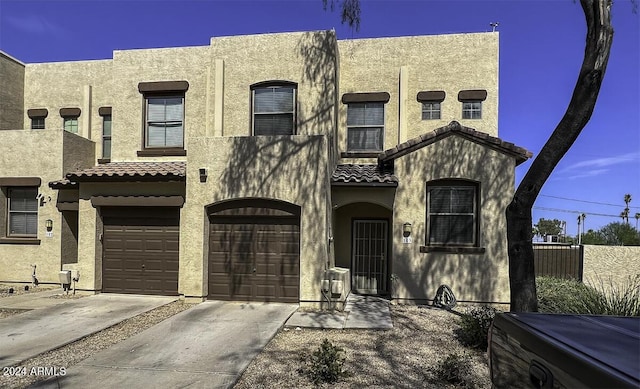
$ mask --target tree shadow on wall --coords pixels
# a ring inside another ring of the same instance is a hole
[[[288,80],[298,82],[296,109],[296,125],[295,136],[250,136],[229,138],[230,155],[228,162],[219,179],[222,198],[227,199],[254,197],[276,199],[291,202],[301,207],[301,230],[307,236],[314,236],[316,241],[325,240],[330,215],[330,176],[335,165],[336,155],[335,139],[336,115],[336,64],[337,46],[334,33],[330,31],[317,31],[303,34],[289,52],[283,53],[289,60],[300,64],[299,70],[293,71]],[[310,261],[302,261],[301,265],[324,264],[325,258],[315,258]]]

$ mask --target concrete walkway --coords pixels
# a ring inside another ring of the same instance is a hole
[[[51,379],[34,387],[41,388],[144,388],[227,388],[234,384],[239,376],[277,332],[298,306],[287,304],[236,303],[216,301],[207,301],[180,313],[67,369],[67,376]]]
[[[393,323],[391,317],[389,306],[389,301],[379,297],[350,294],[347,299],[344,312],[310,312],[298,311],[293,314],[286,324],[287,327],[300,327],[315,328],[338,329],[389,329],[393,328]]]
[[[177,299],[177,297],[165,297],[104,294],[88,296],[77,300],[51,299],[51,305],[45,307],[46,295],[52,291],[47,291],[40,295],[28,294],[5,298],[1,300],[17,300],[12,303],[12,309],[24,309],[28,307],[36,307],[40,308],[5,318],[0,320],[0,366],[8,366],[67,344],[116,324],[124,320],[168,303]],[[33,303],[29,303],[28,295],[33,299]]]

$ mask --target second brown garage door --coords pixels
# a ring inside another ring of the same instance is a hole
[[[209,265],[209,297],[213,299],[244,301],[283,302],[299,302],[300,218],[295,206],[264,200],[252,200],[230,203],[217,209],[210,210]]]
[[[179,209],[175,207],[102,207],[101,212],[103,223],[103,264],[102,268],[103,292],[163,295],[178,295],[179,233]]]

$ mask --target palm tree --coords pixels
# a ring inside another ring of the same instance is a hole
[[[622,211],[619,216],[621,217],[622,221],[627,223],[628,225],[628,209],[626,209]]]
[[[578,225],[578,244],[581,244],[582,233],[581,232],[581,223],[582,225],[582,232],[584,232],[584,221],[586,217],[586,214],[584,213],[579,214],[577,219]]]
[[[638,222],[640,219],[640,213],[635,213],[635,216],[634,216],[636,220],[636,230],[638,230]]]
[[[628,218],[630,209],[629,208],[629,203],[631,202],[632,198],[631,194],[625,194],[624,197],[624,201],[626,205],[625,209],[624,210],[622,214],[621,212],[621,216],[626,223],[629,224],[629,222]]]

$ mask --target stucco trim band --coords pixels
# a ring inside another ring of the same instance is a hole
[[[28,117],[32,119],[35,118],[46,118],[48,115],[48,110],[46,109],[28,109],[27,112]]]
[[[482,101],[486,100],[487,96],[487,91],[485,90],[463,90],[459,92],[458,96],[458,100],[462,102],[465,101]]]
[[[79,108],[61,108],[59,112],[61,117],[65,118],[66,117],[79,117],[81,114],[81,109]]]
[[[41,178],[37,177],[0,177],[0,186],[41,186]]]
[[[357,103],[370,102],[380,102],[387,103],[390,99],[390,94],[387,92],[373,92],[369,93],[344,93],[341,100],[343,104]]]
[[[186,81],[158,81],[154,82],[140,82],[138,85],[138,91],[141,93],[168,92],[186,92],[189,88],[189,83]]]
[[[445,100],[446,94],[444,91],[421,91],[417,94],[416,98],[418,102],[441,102]]]
[[[91,205],[95,207],[102,206],[134,206],[173,207],[182,207],[184,203],[184,198],[181,196],[91,196]]]

